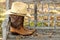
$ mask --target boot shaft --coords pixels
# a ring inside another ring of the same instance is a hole
[[[12,15],[10,15],[10,17],[11,27],[15,28],[20,29],[21,25],[23,28],[24,16]]]

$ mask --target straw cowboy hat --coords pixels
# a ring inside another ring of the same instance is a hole
[[[26,3],[20,2],[13,2],[10,10],[6,11],[5,15],[6,14],[13,14],[17,15],[26,16],[30,17],[30,15],[27,10],[28,6]]]

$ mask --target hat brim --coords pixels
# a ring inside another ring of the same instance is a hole
[[[10,15],[11,14],[20,16],[24,16],[31,17],[31,15],[27,13],[25,14],[19,13],[11,12],[11,8],[10,10],[8,10],[3,14],[6,15]]]
[[[12,14],[14,13],[11,13],[11,10],[9,10],[4,13],[5,15]]]
[[[13,12],[10,11],[12,10],[8,10],[3,14],[6,15],[11,15],[12,14],[13,15],[24,16],[27,14],[21,14]]]

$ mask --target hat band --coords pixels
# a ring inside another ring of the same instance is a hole
[[[26,16],[26,14],[19,13],[11,12],[12,13],[15,15]]]

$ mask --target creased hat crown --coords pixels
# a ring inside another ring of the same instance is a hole
[[[26,14],[27,13],[27,9],[28,5],[26,3],[20,2],[13,2],[11,8],[11,12],[18,13]]]

